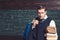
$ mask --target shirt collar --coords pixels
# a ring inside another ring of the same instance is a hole
[[[49,16],[45,15],[44,19],[47,19],[48,17]]]
[[[41,22],[45,21],[48,17],[46,14],[44,18]]]

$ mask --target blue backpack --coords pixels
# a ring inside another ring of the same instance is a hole
[[[24,35],[24,39],[26,40],[28,37],[29,33],[32,28],[32,23],[28,23],[25,30]]]

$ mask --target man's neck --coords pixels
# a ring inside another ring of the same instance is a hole
[[[49,16],[45,15],[44,19],[47,19],[48,17]]]

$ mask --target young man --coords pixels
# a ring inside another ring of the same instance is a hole
[[[57,39],[58,34],[57,36],[57,33],[55,21],[48,17],[47,15],[47,11],[45,7],[46,6],[39,6],[37,9],[38,14],[37,12],[38,15],[39,16],[32,21],[32,25],[30,27],[30,32],[29,30],[27,40],[49,40],[48,37],[49,36],[54,36],[55,35]]]
[[[36,20],[32,20],[34,21],[31,23],[33,23],[32,27],[32,31],[35,27],[37,31],[38,32],[37,33],[36,32],[34,33],[32,34],[34,34],[36,33],[36,36],[37,35],[36,39],[39,40],[57,40],[58,37],[56,27],[55,21],[48,17],[47,15],[47,11],[45,7],[46,6],[41,6],[37,8],[37,10],[38,14],[37,12],[38,16],[38,17],[34,19]],[[50,39],[47,38],[51,37],[50,38]],[[55,39],[52,38],[55,37]]]

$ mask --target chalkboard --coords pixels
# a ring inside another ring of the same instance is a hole
[[[37,10],[0,10],[0,35],[14,35],[12,36],[17,35],[21,35],[22,37],[27,24],[32,21],[36,16],[37,18]],[[59,19],[60,15],[60,10],[47,10],[47,12],[48,16],[54,19],[55,20],[58,33],[58,34],[60,38],[60,33],[59,35],[60,31],[59,32],[60,28],[60,17]]]

